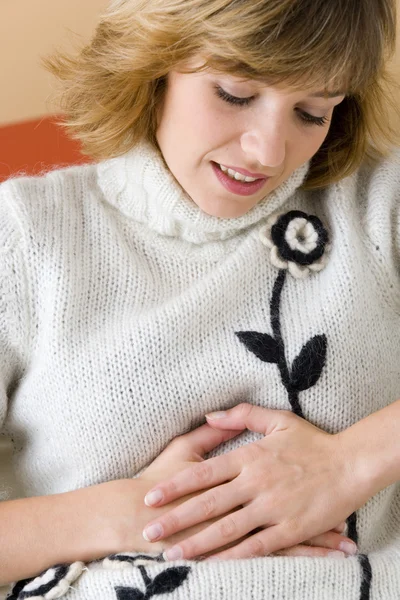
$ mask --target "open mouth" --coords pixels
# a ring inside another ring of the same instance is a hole
[[[243,181],[232,176],[226,171],[222,170],[220,165],[212,160],[211,164],[219,182],[229,191],[232,193],[244,196],[252,195],[261,189],[265,185],[269,178],[258,179],[250,178],[253,181]]]

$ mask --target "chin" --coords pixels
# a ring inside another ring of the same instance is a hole
[[[198,204],[199,208],[205,213],[213,217],[229,219],[237,218],[242,216],[248,212],[252,209],[254,205],[247,207],[240,206],[232,207],[219,207],[216,205],[209,206],[207,205]]]
[[[211,216],[219,218],[232,219],[237,218],[245,214],[251,210],[250,208],[246,210],[239,210],[235,211],[229,210],[223,210],[219,211],[214,209],[208,209],[201,207],[200,207],[202,211]]]

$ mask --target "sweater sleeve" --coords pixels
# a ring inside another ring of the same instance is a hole
[[[365,235],[365,241],[368,251],[368,269],[373,272],[384,302],[390,305],[396,314],[400,315],[400,149],[392,152],[390,156],[382,160],[372,168],[366,164],[360,168],[356,189],[351,191],[355,196],[358,207],[358,212],[354,214],[356,228],[360,225]]]
[[[13,184],[10,180],[0,185],[0,435],[5,434],[4,425],[9,401],[18,386],[18,382],[23,376],[26,363],[29,317],[29,303],[27,295],[27,287],[25,249],[25,244],[20,221],[13,199]]]

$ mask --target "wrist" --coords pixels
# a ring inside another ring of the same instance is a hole
[[[146,494],[154,485],[154,481],[146,481],[144,478],[138,477],[134,479],[127,479],[113,482],[117,484],[116,492],[124,504],[127,499],[129,503],[128,516],[124,519],[120,519],[114,524],[115,518],[110,525],[113,532],[112,537],[114,541],[112,553],[123,552],[142,552],[154,554],[161,553],[165,549],[166,545],[165,541],[153,542],[152,543],[145,540],[142,533],[147,523],[158,516],[157,509],[146,506],[144,499]]]
[[[340,444],[344,462],[344,466],[351,483],[357,494],[361,494],[367,499],[373,496],[386,487],[400,480],[400,440],[397,432],[400,420],[400,400],[372,414],[336,435]]]
[[[371,497],[378,491],[376,477],[373,473],[371,468],[368,468],[368,450],[358,443],[359,441],[350,428],[335,435],[339,443],[342,468],[344,476],[345,485],[355,503],[353,510],[357,510]]]

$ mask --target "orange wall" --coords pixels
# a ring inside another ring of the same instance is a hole
[[[0,182],[15,174],[35,174],[55,168],[89,161],[88,157],[83,157],[80,153],[78,143],[67,137],[63,129],[54,122],[57,117],[52,116],[0,127]]]

